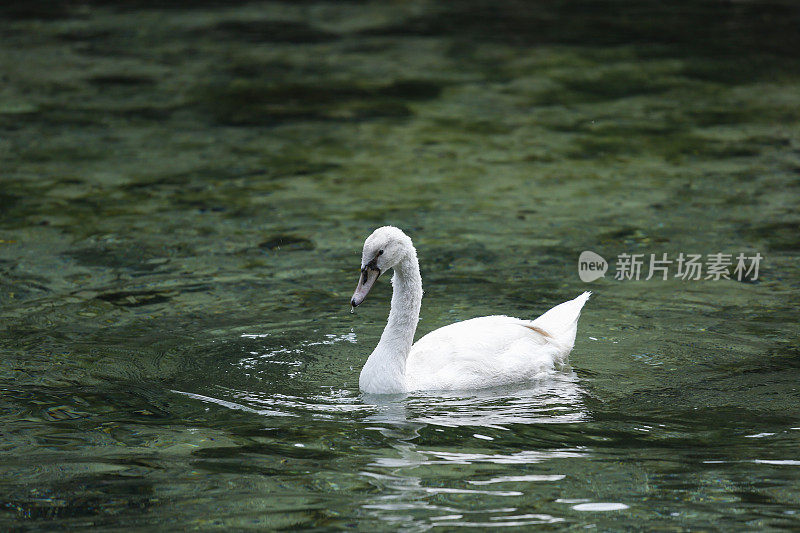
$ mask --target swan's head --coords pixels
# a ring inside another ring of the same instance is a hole
[[[411,254],[416,254],[411,240],[401,229],[391,226],[384,226],[375,230],[365,241],[362,254],[361,273],[357,287],[351,300],[351,304],[354,308],[362,303],[380,274],[395,266]]]

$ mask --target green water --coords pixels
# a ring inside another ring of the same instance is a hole
[[[0,529],[26,531],[87,527],[151,530],[342,529],[382,531],[503,527],[524,530],[784,530],[800,528],[800,350],[798,346],[800,136],[800,13],[794,2],[374,2],[172,3],[30,2],[0,6]],[[383,278],[356,315],[348,314],[364,239],[375,227],[389,223],[405,228],[418,246],[425,289],[419,335],[454,321],[497,312],[529,318],[588,289],[595,291],[582,316],[569,373],[545,382],[473,392],[371,398],[358,393],[358,371],[381,335],[391,288]],[[615,280],[614,260],[620,253],[682,253],[762,254],[758,280]],[[591,249],[612,263],[607,277],[589,284],[579,281],[576,258]]]

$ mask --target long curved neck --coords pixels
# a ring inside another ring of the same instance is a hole
[[[406,361],[411,349],[415,332],[418,322],[423,292],[422,283],[416,252],[413,248],[406,258],[394,267],[395,271],[392,280],[393,292],[388,320],[379,342],[363,367],[360,378],[360,387],[365,393],[398,393],[407,391],[405,375]]]

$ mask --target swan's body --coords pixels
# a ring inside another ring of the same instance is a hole
[[[429,333],[413,344],[413,338],[418,322],[422,296],[422,284],[416,252],[410,239],[398,228],[388,226],[376,229],[366,240],[362,257],[362,275],[351,302],[354,307],[361,303],[382,271],[394,267],[392,304],[387,324],[379,342],[362,369],[359,384],[362,392],[379,394],[426,390],[476,389],[543,378],[568,366],[568,356],[574,344],[579,314],[590,293],[585,292],[576,298],[558,305],[533,321],[498,315],[475,318],[443,327]]]

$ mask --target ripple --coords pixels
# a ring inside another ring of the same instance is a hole
[[[559,474],[552,475],[530,474],[531,475],[511,476],[502,476],[483,481],[473,480],[467,481],[471,484],[478,485],[485,485],[497,483],[516,482],[533,482],[556,481],[564,479],[567,476]]]
[[[205,402],[212,403],[233,410],[239,410],[256,414],[270,416],[296,416],[296,415],[268,409],[256,409],[237,403],[199,394],[175,390],[171,390],[171,392],[182,395]]]
[[[596,503],[583,503],[572,506],[572,509],[579,511],[615,511],[627,509],[630,507],[626,504],[618,503],[604,503],[598,502]]]
[[[534,464],[543,462],[551,459],[578,458],[585,456],[585,450],[567,449],[562,450],[550,450],[546,451],[530,450],[526,450],[511,454],[491,454],[437,451],[420,451],[420,453],[436,457],[442,461],[432,461],[428,464],[454,464],[491,463],[500,465],[515,464]]]

